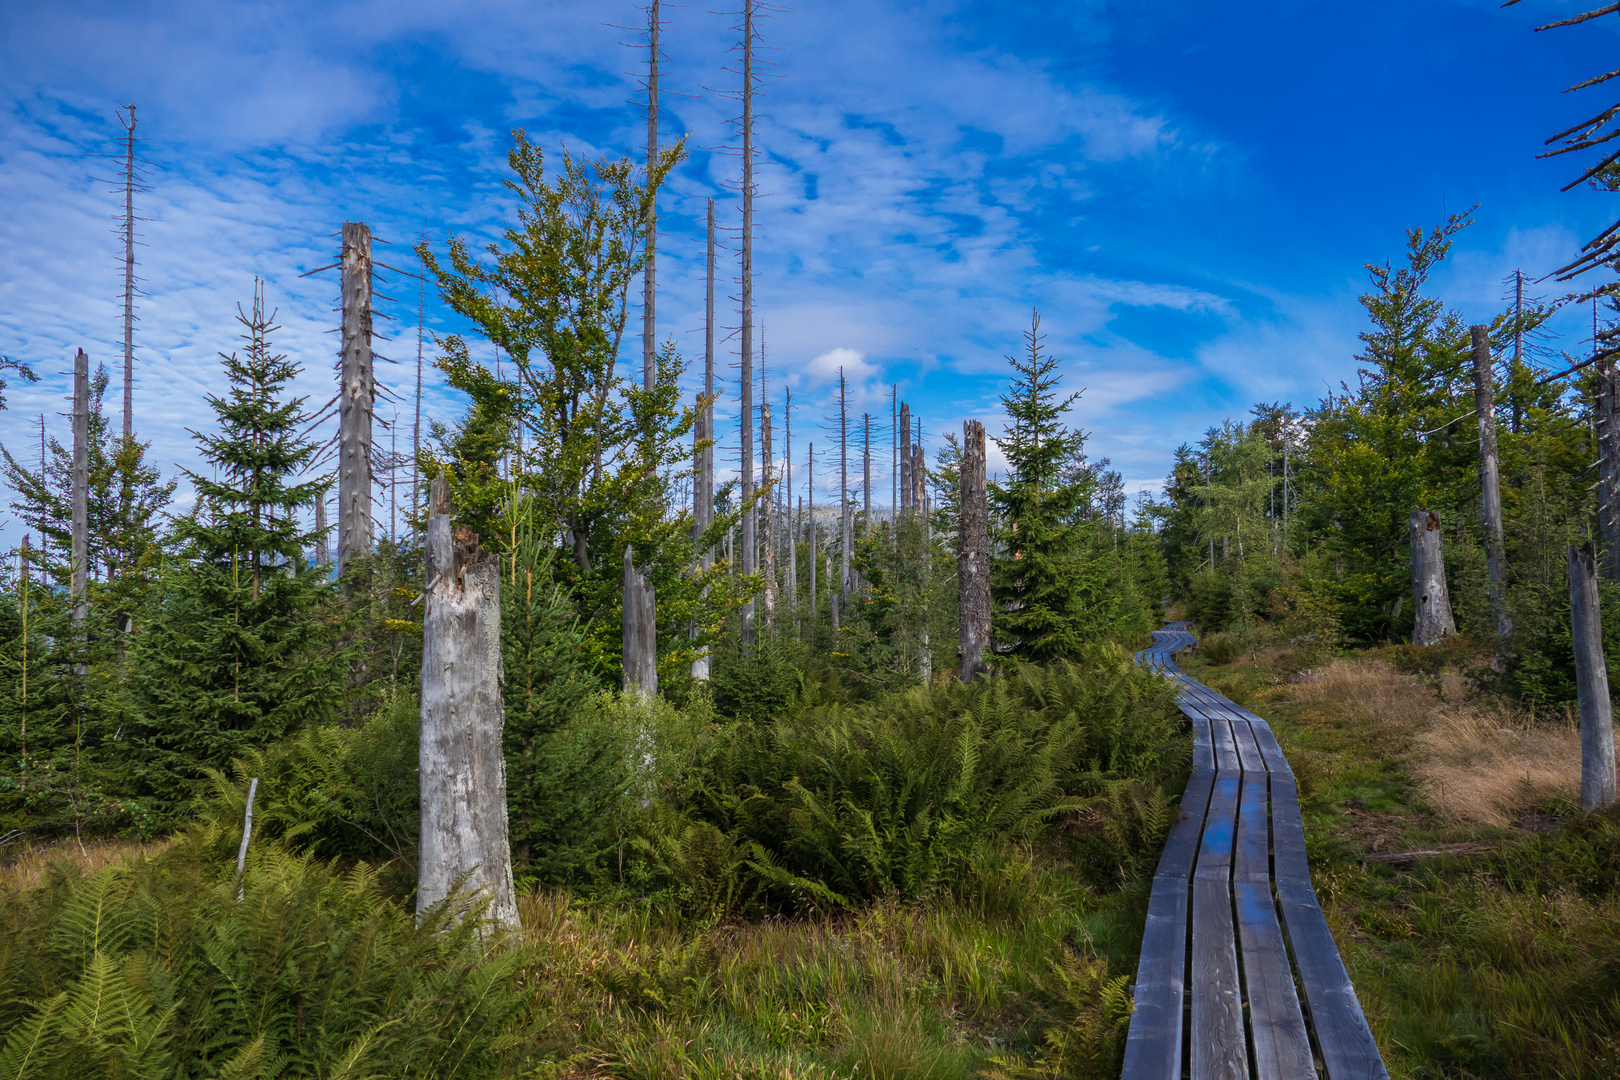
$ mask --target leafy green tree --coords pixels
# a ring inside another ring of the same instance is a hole
[[[238,314],[247,345],[244,356],[221,354],[231,385],[228,395],[208,397],[219,424],[216,433],[192,432],[204,459],[218,467],[218,479],[188,473],[198,492],[197,509],[177,521],[176,536],[185,554],[164,567],[161,601],[151,606],[146,632],[137,639],[132,686],[137,711],[132,737],[136,771],[145,790],[163,798],[170,813],[210,767],[221,768],[246,748],[267,743],[331,714],[342,696],[343,657],[334,646],[336,619],[325,610],[329,589],[320,570],[305,562],[301,553],[315,538],[300,522],[298,512],[321,495],[326,481],[292,482],[317,449],[299,433],[307,422],[302,398],[282,398],[285,385],[297,375],[297,366],[270,349],[273,315],[264,313],[262,293],[255,293],[251,314]]]
[[[990,484],[990,496],[997,523],[998,550],[992,566],[992,605],[997,651],[1041,663],[1078,656],[1084,646],[1112,632],[1118,599],[1109,595],[1092,531],[1079,519],[1091,496],[1090,475],[1065,476],[1066,467],[1083,448],[1085,433],[1067,428],[1062,419],[1081,394],[1058,398],[1059,361],[1044,350],[1038,312],[1025,336],[1025,354],[1007,358],[1015,374],[1008,391],[1001,399],[1011,423],[1005,436],[995,439],[1010,465],[1006,482]]]
[[[537,534],[561,538],[555,572],[583,620],[586,650],[605,677],[619,668],[622,559],[628,545],[658,594],[660,682],[678,688],[696,648],[714,641],[726,613],[759,588],[759,578],[730,578],[723,566],[697,572],[689,509],[674,504],[674,484],[689,471],[695,409],[682,405],[678,380],[684,364],[671,343],[660,351],[651,388],[619,376],[617,364],[625,327],[627,289],[643,268],[647,234],[657,189],[685,153],[683,144],[664,150],[641,185],[629,160],[584,160],[564,152],[561,173],[548,174],[541,151],[518,129],[507,161],[516,177],[505,182],[518,204],[517,220],[481,261],[462,238],[451,238],[446,268],[425,243],[417,248],[447,303],[511,359],[513,377],[502,380],[472,360],[461,336],[443,338],[440,366],[474,396],[475,407],[460,435],[466,441],[486,431],[484,455],[498,446],[505,400],[513,403],[510,442],[499,447],[545,525]],[[717,519],[702,544],[715,544],[736,518]],[[508,542],[516,523],[504,522]]]

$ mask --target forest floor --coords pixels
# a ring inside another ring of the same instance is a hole
[[[1269,720],[1298,779],[1315,888],[1393,1078],[1606,1077],[1620,1076],[1620,814],[1581,816],[1577,802],[1580,764],[1578,724],[1568,709],[1532,710],[1481,686],[1488,657],[1458,640],[1430,650],[1400,645],[1338,657],[1303,671],[1300,656],[1280,643],[1217,665],[1195,653],[1179,660],[1185,671]]]

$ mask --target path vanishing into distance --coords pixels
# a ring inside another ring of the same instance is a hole
[[[1192,773],[1154,878],[1126,1048],[1123,1080],[1250,1080],[1387,1080],[1388,1075],[1311,884],[1295,780],[1267,721],[1184,674],[1171,658],[1196,644],[1188,622],[1168,622],[1136,661],[1179,683],[1178,706],[1192,723],[1195,738]]]

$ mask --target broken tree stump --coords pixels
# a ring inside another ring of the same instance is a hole
[[[507,927],[518,926],[511,867],[502,732],[503,723],[499,559],[480,549],[478,537],[464,526],[452,532],[450,491],[442,473],[431,484],[426,542],[427,582],[423,623],[419,764],[421,832],[417,905],[418,915],[447,899],[458,883],[469,901],[487,898],[489,919]]]

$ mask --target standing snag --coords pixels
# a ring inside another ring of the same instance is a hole
[[[1456,633],[1446,582],[1439,515],[1433,511],[1418,509],[1410,513],[1410,537],[1411,563],[1415,617],[1412,639],[1414,644],[1426,646],[1436,644],[1448,635]]]
[[[339,406],[339,533],[337,549],[337,572],[342,575],[354,558],[370,554],[373,540],[371,455],[374,384],[371,232],[365,223],[345,222],[342,229],[342,310]]]
[[[451,531],[449,488],[442,472],[431,485],[426,543],[427,582],[423,626],[419,755],[421,832],[417,910],[419,915],[449,897],[458,884],[468,895],[488,898],[490,919],[509,928],[518,926],[511,869],[502,732],[503,721],[499,559],[479,547],[478,537],[464,526]]]
[[[1506,577],[1499,464],[1494,408],[1494,393],[1488,330],[1487,326],[1478,325],[1471,327],[1475,385],[1475,401],[1481,448],[1480,475],[1482,486],[1482,520],[1485,531],[1490,606],[1493,618],[1496,643],[1495,668],[1500,671],[1504,668],[1506,651],[1513,634],[1512,622],[1506,607]]]
[[[991,616],[988,499],[986,476],[986,445],[983,425],[977,421],[965,421],[960,479],[958,560],[959,614],[959,645],[961,656],[961,680],[966,683],[985,670],[985,654],[990,645]]]
[[[656,620],[656,601],[654,589],[646,580],[644,572],[634,566],[632,548],[627,546],[624,553],[622,666],[625,693],[637,693],[648,702],[657,696]]]
[[[1617,801],[1617,778],[1612,710],[1602,638],[1601,609],[1596,570],[1596,554],[1591,542],[1569,548],[1569,570],[1573,644],[1580,718],[1582,760],[1580,793],[1582,809],[1589,812],[1607,808]]]

